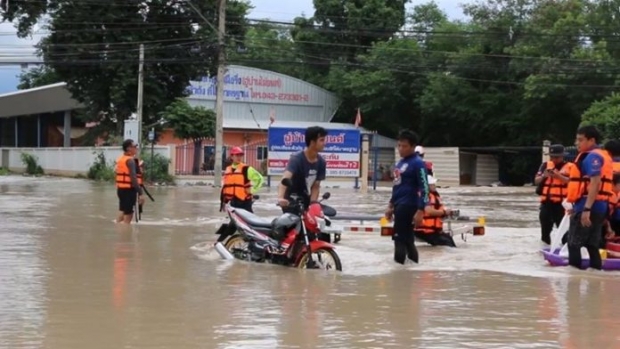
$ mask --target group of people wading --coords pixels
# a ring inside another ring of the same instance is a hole
[[[424,160],[424,149],[418,145],[418,137],[414,132],[406,130],[400,133],[398,139],[398,151],[402,158],[396,165],[393,172],[393,185],[392,194],[385,214],[386,218],[394,221],[394,261],[404,264],[407,257],[417,263],[419,258],[414,242],[414,237],[434,246],[440,245],[456,247],[452,237],[443,231],[443,219],[453,212],[444,206],[436,187],[437,180],[433,177],[432,163]],[[305,150],[291,155],[282,178],[291,178],[292,186],[287,188],[280,184],[278,191],[278,202],[283,212],[287,212],[287,205],[291,195],[295,194],[307,203],[318,200],[320,192],[320,184],[326,177],[326,161],[319,153],[323,151],[328,131],[318,125],[305,130]],[[263,185],[263,177],[257,170],[243,162],[244,152],[239,146],[230,149],[230,165],[225,168],[220,196],[220,212],[226,204],[252,212],[252,204],[256,193]],[[143,168],[136,157],[137,145],[129,139],[122,143],[123,154],[116,160],[116,183],[119,202],[119,214],[116,222],[130,224],[137,202],[140,208],[144,203]]]
[[[618,199],[620,195],[620,140],[610,140],[600,147],[601,133],[593,126],[583,126],[578,129],[575,144],[579,153],[573,162],[565,161],[565,151],[563,145],[552,145],[549,149],[549,161],[542,164],[535,177],[536,191],[541,200],[539,217],[541,228],[541,240],[547,244],[551,244],[551,233],[554,226],[559,226],[566,213],[570,215],[570,228],[561,241],[567,243],[570,265],[580,269],[582,265],[581,247],[585,247],[590,255],[590,268],[602,269],[602,260],[598,248],[604,248],[606,239],[611,239],[620,234],[620,203]]]

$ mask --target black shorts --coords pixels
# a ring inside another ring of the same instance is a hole
[[[122,211],[126,215],[132,215],[134,212],[134,208],[136,204],[137,200],[137,194],[136,190],[132,188],[128,189],[121,189],[117,189],[117,194],[119,201],[119,211]]]

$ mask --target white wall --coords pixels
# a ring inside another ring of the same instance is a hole
[[[2,167],[8,167],[10,171],[15,171],[19,172],[24,171],[25,167],[21,160],[21,153],[28,153],[38,158],[38,163],[44,170],[46,174],[67,175],[85,174],[96,159],[96,154],[102,150],[108,162],[114,162],[121,154],[120,146],[113,147],[73,147],[25,148],[0,148],[0,158]],[[174,146],[154,146],[154,153],[159,154],[173,161],[174,150]],[[172,163],[169,168],[174,170],[174,163]],[[150,148],[147,153],[150,154]]]

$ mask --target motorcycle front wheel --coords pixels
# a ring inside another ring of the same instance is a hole
[[[235,234],[230,237],[225,241],[224,246],[228,251],[232,253],[232,249],[234,248],[239,249],[243,249],[247,248],[248,243],[245,241],[241,235]]]
[[[342,271],[342,266],[341,261],[337,253],[332,249],[322,247],[312,251],[312,260],[316,265],[318,269]],[[305,252],[301,258],[299,263],[297,267],[301,269],[307,268],[309,257],[309,253]]]

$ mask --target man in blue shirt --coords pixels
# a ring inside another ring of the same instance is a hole
[[[397,263],[404,264],[407,257],[417,264],[419,259],[414,242],[412,222],[419,226],[422,222],[425,208],[428,201],[428,192],[427,173],[424,162],[415,152],[415,148],[418,142],[418,135],[412,131],[406,130],[400,133],[398,139],[398,148],[399,154],[402,158],[394,168],[392,196],[385,214],[386,218],[393,219],[394,234],[392,238],[394,242],[394,259]]]
[[[581,173],[581,179],[575,180],[572,174],[568,189],[568,197],[574,196],[576,190],[579,197],[573,207],[568,237],[569,265],[581,269],[582,264],[581,247],[586,247],[590,258],[590,267],[597,269],[602,269],[602,261],[599,252],[599,246],[601,242],[601,233],[608,210],[609,200],[612,190],[612,178],[613,174],[610,156],[599,149],[597,145],[601,138],[599,131],[593,126],[584,126],[577,129],[576,143],[580,156],[576,163]],[[585,178],[586,182],[579,182]],[[579,191],[586,189],[583,193]],[[588,186],[583,188],[584,184]]]

